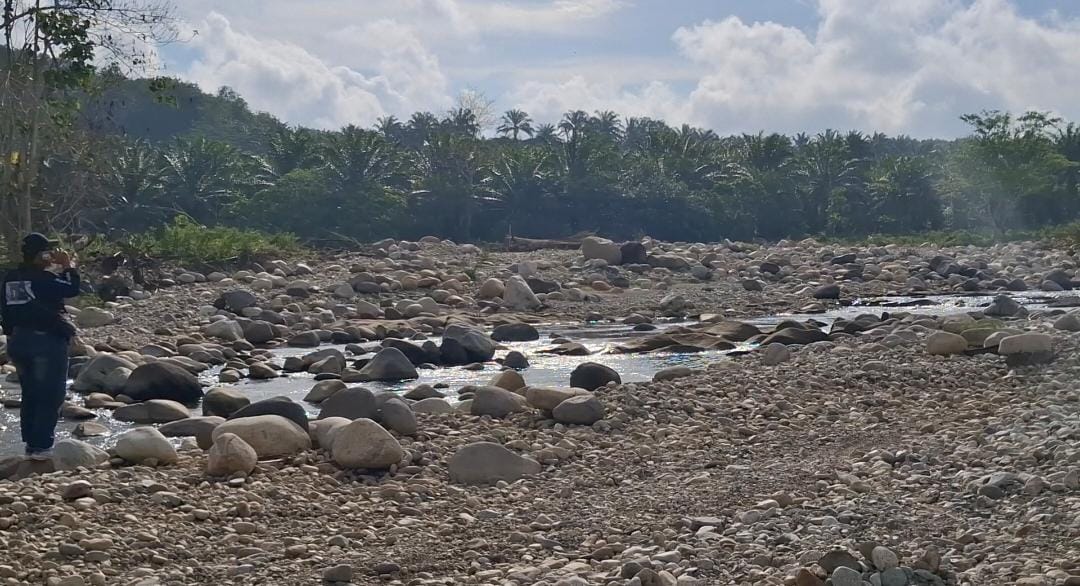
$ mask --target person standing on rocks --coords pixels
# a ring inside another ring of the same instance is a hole
[[[24,238],[22,246],[23,260],[19,267],[7,273],[0,288],[0,316],[3,332],[8,337],[7,352],[17,371],[22,390],[20,417],[22,439],[26,446],[26,455],[32,460],[46,460],[51,457],[55,428],[66,392],[69,346],[76,329],[65,316],[65,299],[77,296],[80,290],[80,277],[73,258],[59,248],[59,243],[38,233],[33,233]]]

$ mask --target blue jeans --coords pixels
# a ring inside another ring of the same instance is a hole
[[[68,369],[69,339],[53,334],[18,327],[8,341],[8,354],[16,367],[22,391],[20,414],[22,439],[28,452],[47,450],[53,446],[55,429],[66,393]]]

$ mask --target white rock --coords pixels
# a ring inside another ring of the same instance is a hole
[[[534,460],[517,455],[501,445],[490,442],[477,442],[462,447],[448,461],[448,470],[452,481],[464,484],[493,484],[499,481],[513,482],[524,476],[538,474],[541,470],[541,465]]]
[[[967,343],[966,339],[957,334],[939,331],[932,334],[927,338],[926,345],[926,349],[929,354],[938,355],[947,355],[963,353],[967,348]]]
[[[515,275],[506,281],[503,296],[503,300],[506,307],[516,310],[534,310],[540,308],[542,304],[538,298],[522,277]]]
[[[404,454],[402,447],[392,435],[371,419],[363,418],[353,421],[335,431],[332,441],[332,455],[335,462],[345,468],[384,469],[400,462]]]
[[[311,440],[307,430],[303,430],[295,423],[279,415],[259,415],[229,420],[215,428],[212,437],[215,442],[219,436],[225,433],[236,434],[255,450],[259,458],[264,459],[292,455],[311,448]]]
[[[257,464],[258,455],[254,449],[238,436],[232,433],[224,433],[216,436],[208,453],[207,474],[211,476],[228,476],[240,472],[247,474],[253,470]]]
[[[607,239],[596,237],[587,237],[582,241],[581,250],[585,259],[602,259],[610,265],[617,265],[621,263],[622,255],[619,245]]]
[[[109,457],[106,451],[82,441],[71,439],[64,439],[56,442],[53,451],[53,463],[57,470],[71,470],[81,467],[92,469],[104,462],[108,461]]]
[[[75,318],[76,323],[79,327],[88,328],[100,327],[114,323],[116,320],[112,314],[102,309],[94,307],[87,307],[79,312]]]
[[[114,451],[118,457],[133,463],[140,463],[148,459],[155,459],[160,463],[170,464],[177,462],[177,454],[175,449],[165,436],[156,429],[149,427],[139,427],[130,430],[119,436]]]

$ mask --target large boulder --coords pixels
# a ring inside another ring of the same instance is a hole
[[[1023,308],[1021,304],[1010,297],[1005,295],[998,295],[983,312],[986,316],[1005,317],[1010,317],[1015,316],[1022,312]]]
[[[276,338],[276,333],[273,324],[267,321],[261,320],[252,320],[242,325],[243,338],[247,341],[253,344],[264,344]]]
[[[534,326],[524,323],[515,323],[496,326],[493,331],[491,338],[498,342],[517,342],[534,341],[540,339],[540,334]]]
[[[560,388],[534,387],[530,386],[525,388],[524,393],[527,403],[531,406],[535,408],[550,412],[557,406],[565,400],[578,395],[587,394],[588,391],[578,388]]]
[[[318,381],[302,400],[313,403],[320,403],[338,392],[346,389],[347,385],[343,381],[336,379]]]
[[[538,474],[541,470],[541,465],[534,460],[520,456],[501,445],[490,442],[477,442],[462,447],[448,461],[448,471],[453,482],[470,485],[494,484],[499,481],[514,482],[524,476]]]
[[[353,387],[337,392],[322,402],[318,419],[324,419],[332,417],[342,417],[352,420],[364,418],[375,418],[378,408],[375,395],[369,390],[361,387]]]
[[[825,300],[830,299],[839,299],[841,294],[841,289],[839,285],[834,283],[826,284],[819,287],[813,292],[813,297],[816,299],[821,299]]]
[[[1076,332],[1080,331],[1080,315],[1074,311],[1065,314],[1055,320],[1053,324],[1055,329],[1072,332]]]
[[[579,365],[572,371],[570,379],[570,386],[583,389],[590,391],[594,391],[610,382],[622,384],[621,376],[612,368],[599,364],[591,362],[587,362]]]
[[[438,414],[447,414],[455,412],[455,408],[443,398],[435,397],[431,397],[416,402],[411,405],[411,410],[415,413]]]
[[[381,350],[361,369],[357,378],[360,381],[394,381],[420,378],[414,365],[402,351],[393,347],[386,347]]]
[[[219,339],[228,342],[235,342],[244,339],[244,331],[240,324],[234,320],[220,320],[211,323],[202,329],[206,336]]]
[[[605,410],[603,405],[595,395],[590,393],[570,397],[558,404],[552,411],[553,418],[560,423],[578,425],[591,425],[604,418]]]
[[[470,362],[468,353],[462,344],[457,340],[444,338],[439,349],[441,363],[445,365],[462,365]]]
[[[947,355],[963,353],[967,349],[968,343],[966,339],[961,335],[942,331],[931,334],[927,339],[926,344],[926,349],[929,354],[938,355]]]
[[[227,420],[223,417],[215,416],[197,416],[166,423],[158,428],[161,433],[167,437],[194,437],[201,449],[208,449],[212,443],[212,431]]]
[[[410,436],[415,435],[417,431],[417,422],[413,411],[405,402],[395,396],[382,403],[378,412],[378,420],[384,427],[401,435]]]
[[[329,450],[332,445],[333,434],[335,429],[351,422],[349,419],[338,417],[313,420],[309,426],[309,434],[314,444],[317,444],[319,448]]]
[[[526,407],[525,398],[515,393],[496,387],[485,386],[476,388],[472,401],[470,412],[479,416],[486,415],[496,418],[503,418],[512,413],[523,411]]]
[[[73,470],[80,467],[92,469],[109,460],[109,454],[100,448],[78,440],[70,439],[64,439],[56,442],[53,449],[53,462],[56,470]]]
[[[581,244],[581,250],[585,259],[602,259],[610,265],[618,265],[622,263],[622,255],[620,246],[610,240],[598,237],[586,237]]]
[[[276,415],[292,421],[297,427],[306,430],[308,425],[307,415],[302,405],[293,401],[288,396],[277,396],[268,399],[257,401],[239,409],[227,418],[231,420],[269,415]]]
[[[497,387],[513,392],[518,392],[526,386],[524,378],[520,373],[514,370],[505,370],[500,372],[491,379],[490,386]]]
[[[216,427],[212,433],[212,439],[216,443],[223,434],[235,434],[254,449],[260,459],[288,456],[310,449],[312,445],[307,429],[299,427],[294,421],[278,415],[257,415],[229,420]]]
[[[505,286],[503,282],[496,278],[488,278],[481,286],[478,291],[478,297],[482,299],[491,299],[503,297]]]
[[[336,429],[332,441],[331,453],[335,463],[344,468],[375,469],[384,469],[399,463],[404,455],[404,451],[398,441],[380,425],[368,418],[360,418]]]
[[[519,370],[523,370],[529,368],[529,363],[527,358],[523,353],[516,351],[512,351],[507,354],[502,363],[504,367]]]
[[[239,314],[243,309],[256,306],[258,302],[257,298],[252,292],[245,290],[234,290],[223,293],[215,305],[223,309]]]
[[[211,476],[230,476],[237,473],[250,474],[257,464],[258,456],[257,451],[240,437],[231,432],[218,435],[208,451],[207,474]]]
[[[404,394],[404,398],[410,400],[417,401],[429,398],[444,398],[445,394],[427,384],[422,384],[415,387]]]
[[[774,342],[763,347],[762,365],[773,366],[789,361],[791,357],[791,353],[789,349],[785,344]]]
[[[625,242],[619,247],[621,257],[620,264],[634,264],[643,265],[648,263],[648,252],[645,246],[641,242]]]
[[[80,393],[103,392],[113,395],[118,394],[123,391],[122,383],[126,382],[126,377],[122,380],[119,388],[109,388],[109,381],[111,374],[119,370],[126,370],[128,375],[137,368],[136,364],[122,357],[112,354],[100,354],[93,358],[80,369],[72,385],[72,390]]]
[[[1003,338],[998,345],[997,353],[1006,357],[1006,361],[1009,366],[1024,366],[1049,362],[1053,359],[1053,337],[1047,334],[1029,332]]]
[[[138,423],[166,423],[189,418],[191,414],[187,407],[175,401],[156,399],[143,402],[125,405],[114,410],[112,415],[116,420]]]
[[[122,459],[136,464],[155,459],[158,463],[168,464],[175,463],[178,458],[175,449],[165,436],[156,429],[151,427],[139,427],[130,430],[120,435],[114,448],[115,454]]]
[[[210,416],[217,416],[227,418],[240,409],[250,404],[250,399],[243,394],[240,390],[228,387],[218,387],[212,389],[203,397],[202,408],[203,415]]]
[[[387,338],[381,343],[384,348],[395,348],[404,354],[412,365],[420,365],[431,361],[436,356],[431,356],[423,347],[408,341],[395,338]]]
[[[321,343],[321,339],[318,333],[314,331],[309,331],[296,334],[288,340],[287,344],[292,347],[300,347],[304,348],[311,347],[318,347]]]
[[[495,354],[497,344],[489,337],[478,329],[455,324],[445,328],[443,335],[444,340],[455,340],[464,350],[470,362],[486,362],[492,360]]]
[[[821,341],[828,340],[828,334],[816,328],[785,327],[768,335],[761,343],[762,346],[767,346],[774,343],[778,343],[786,345],[804,345]]]
[[[100,308],[94,307],[88,307],[78,312],[75,317],[75,321],[78,326],[82,328],[92,328],[105,326],[113,323],[117,320],[113,314]]]
[[[508,279],[505,284],[502,296],[504,304],[508,308],[521,311],[528,310],[534,310],[540,308],[542,304],[539,299],[527,283],[522,277],[515,275]]]
[[[164,399],[186,404],[196,404],[203,396],[202,388],[195,375],[174,363],[159,361],[141,365],[133,370],[125,383],[122,393],[138,403],[155,399]]]
[[[1048,281],[1056,284],[1063,290],[1070,290],[1074,288],[1075,283],[1065,270],[1057,269],[1049,272],[1044,276],[1044,281]]]

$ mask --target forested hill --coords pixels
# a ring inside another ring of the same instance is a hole
[[[192,83],[165,77],[150,79],[128,79],[115,72],[106,71],[100,75],[94,91],[83,100],[83,122],[96,132],[120,135],[132,140],[144,140],[154,144],[164,143],[178,137],[204,137],[210,140],[223,142],[252,153],[265,154],[270,137],[286,125],[269,114],[252,112],[241,97],[227,88],[223,88],[216,94],[208,94]]]
[[[755,132],[730,136],[646,118],[626,118],[615,112],[568,112],[559,120],[539,121],[518,110],[495,115],[494,127],[482,129],[476,112],[462,108],[440,113],[419,112],[404,120],[388,116],[369,129],[351,126],[332,132],[290,127],[268,114],[252,112],[241,96],[225,88],[213,96],[176,79],[128,80],[111,71],[97,75],[99,91],[82,97],[80,132],[50,145],[65,164],[45,168],[41,188],[57,225],[81,231],[145,231],[184,215],[206,225],[225,225],[293,233],[306,240],[360,240],[433,234],[461,240],[499,241],[507,232],[530,237],[557,237],[589,229],[618,239],[646,235],[669,240],[772,239],[810,235],[857,237],[873,234],[906,234],[937,230],[978,230],[994,235],[1072,221],[1080,214],[1080,129],[1048,115],[991,112],[967,116],[973,134],[960,140],[925,140],[841,131],[788,136]],[[76,203],[54,204],[72,196],[71,186],[79,186]]]

